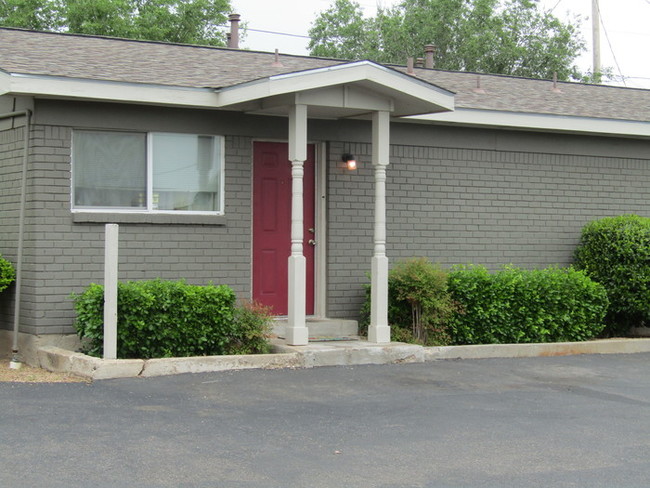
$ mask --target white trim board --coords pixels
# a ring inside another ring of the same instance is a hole
[[[436,123],[471,126],[504,128],[542,131],[549,132],[567,132],[586,135],[587,134],[641,138],[650,137],[650,122],[613,119],[600,119],[596,118],[527,113],[466,109],[457,109],[452,112],[404,117],[400,119],[404,121],[431,122]]]
[[[97,80],[75,79],[53,76],[41,75],[43,76],[0,73],[0,95],[8,94],[67,99],[78,99],[174,106],[184,106],[200,108],[216,108],[217,96],[212,88],[196,88]]]

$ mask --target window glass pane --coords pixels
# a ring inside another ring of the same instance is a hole
[[[153,181],[153,199],[154,209],[185,211],[220,211],[221,161],[221,137],[178,134],[157,133],[152,135]]]
[[[81,207],[111,207],[146,208],[146,134],[112,132],[78,131],[74,135],[73,147],[74,205]]]

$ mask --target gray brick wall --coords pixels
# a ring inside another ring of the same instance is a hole
[[[19,199],[20,201],[23,156],[24,138],[24,127],[13,129],[0,130],[0,254],[15,266],[18,234]],[[9,329],[13,328],[14,284],[0,294],[0,329]]]
[[[610,139],[394,124],[387,184],[388,255],[391,260],[423,255],[446,266],[471,262],[496,268],[509,262],[526,268],[569,263],[583,223],[598,217],[632,212],[649,216],[650,142]],[[73,127],[179,131],[226,134],[226,215],[219,225],[197,225],[129,223],[120,225],[120,280],[185,278],[189,283],[227,283],[243,298],[250,297],[252,139],[286,140],[285,119],[235,117],[230,127],[228,114],[84,104],[65,105],[61,102],[36,105],[30,163],[21,331],[35,333],[72,333],[73,309],[68,294],[81,291],[89,283],[103,281],[103,224],[74,221],[70,209],[70,144]],[[374,184],[368,126],[365,122],[319,122],[310,126],[311,141],[329,141],[327,175],[328,251],[328,316],[353,319],[357,317],[373,249]],[[15,250],[17,183],[22,147],[22,129],[0,132],[2,234],[0,251],[10,258]],[[12,322],[11,295],[5,293],[0,302],[0,327],[9,328]],[[339,160],[343,152],[356,153],[361,165],[355,173],[344,170]]]
[[[70,144],[72,129],[63,127],[35,126],[34,131],[31,188],[39,198],[30,205],[30,229],[26,237],[32,249],[25,256],[23,315],[21,331],[31,333],[70,333],[74,315],[72,302],[68,297],[71,292],[80,292],[91,282],[103,282],[104,224],[73,223],[70,208]],[[168,279],[184,279],[193,284],[226,283],[244,298],[250,295],[250,203],[251,139],[229,136],[226,140],[226,217],[224,225],[120,224],[119,280]]]
[[[527,268],[569,265],[583,225],[590,220],[606,216],[633,213],[650,217],[650,159],[601,157],[554,154],[552,145],[547,152],[517,152],[443,147],[392,146],[387,176],[387,251],[391,261],[422,255],[446,267],[456,264],[475,263],[494,269],[508,263]],[[362,298],[361,284],[368,282],[365,273],[369,270],[372,247],[373,176],[370,164],[362,164],[357,173],[342,174],[336,163],[338,155],[351,147],[361,161],[370,161],[370,146],[332,143],[329,179],[329,257],[330,315],[334,317],[354,317],[358,312]]]

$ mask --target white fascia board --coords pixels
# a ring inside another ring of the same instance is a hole
[[[9,93],[10,89],[10,84],[11,78],[10,74],[4,71],[0,71],[0,95],[3,95]]]
[[[543,114],[464,109],[457,109],[453,112],[431,114],[403,117],[402,120],[422,121],[463,125],[475,126],[547,131],[634,137],[650,137],[650,122],[570,116]]]
[[[445,110],[453,110],[454,104],[454,97],[453,93],[436,86],[368,61],[359,62],[273,76],[268,78],[221,89],[217,91],[218,99],[218,106],[224,107],[268,97],[358,82],[368,81],[384,87],[396,93],[403,93],[408,97],[421,99],[425,103],[434,104]]]
[[[11,93],[11,94],[61,98],[149,104],[215,108],[216,98],[213,89],[194,88],[95,80],[78,79],[50,76],[40,76],[17,74],[1,75],[0,76],[0,89],[2,94]]]

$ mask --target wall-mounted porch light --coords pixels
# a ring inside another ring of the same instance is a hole
[[[346,163],[346,168],[351,171],[356,170],[357,168],[357,163],[355,157],[351,154],[347,153],[342,155],[342,161]]]

